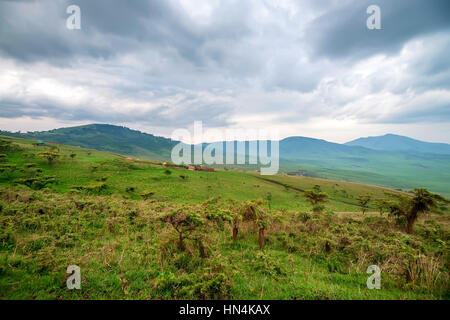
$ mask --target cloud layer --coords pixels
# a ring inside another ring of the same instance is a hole
[[[168,136],[176,128],[192,126],[195,120],[204,122],[204,126],[220,128],[234,127],[277,128],[282,136],[295,135],[311,136],[342,142],[360,136],[393,132],[427,140],[450,142],[450,97],[450,3],[446,0],[425,1],[413,0],[342,1],[332,0],[305,1],[283,0],[144,0],[132,1],[112,0],[34,1],[0,1],[0,128],[14,130],[40,130],[65,125],[96,122],[122,124],[138,129]],[[367,7],[375,3],[381,7],[382,30],[366,29]],[[71,3],[81,7],[81,30],[69,30],[65,27],[67,18],[66,9]]]

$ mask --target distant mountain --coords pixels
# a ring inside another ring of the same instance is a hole
[[[372,149],[377,150],[392,151],[397,152],[418,152],[423,153],[446,154],[450,154],[450,144],[440,143],[433,143],[425,142],[413,139],[408,137],[397,135],[392,134],[388,134],[383,136],[377,136],[373,137],[361,138],[345,143],[345,145],[350,146],[358,146]]]
[[[0,131],[0,134],[40,140],[59,143],[110,152],[140,157],[144,157],[157,160],[165,160],[170,158],[171,151],[174,145],[178,143],[169,139],[152,135],[124,127],[104,124],[91,124],[91,125],[63,128],[40,132],[14,133],[4,132]]]
[[[349,146],[347,145],[329,142],[325,140],[303,137],[289,137],[280,141],[280,157],[288,159],[298,159],[311,158],[318,159],[329,156],[338,157],[345,157],[349,156],[354,157],[363,156],[367,156],[371,154],[375,154],[379,153],[373,150],[358,146]]]

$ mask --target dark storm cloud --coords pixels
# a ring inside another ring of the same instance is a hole
[[[249,32],[246,19],[246,5],[235,6],[227,5],[212,27],[201,27],[170,1],[142,0],[134,1],[112,0],[91,0],[55,1],[51,0],[31,1],[18,2],[8,1],[0,3],[0,50],[12,57],[26,61],[44,60],[48,62],[60,63],[62,59],[73,59],[77,57],[108,58],[124,52],[131,52],[148,47],[161,50],[167,54],[171,54],[171,49],[188,61],[197,65],[203,65],[206,59],[221,61],[219,53],[224,48],[214,51],[202,50],[202,46],[208,41],[226,40],[237,41]],[[82,20],[82,29],[76,32],[66,29],[65,25],[68,15],[65,10],[70,4],[76,4],[81,8]]]
[[[330,11],[314,20],[306,32],[306,39],[311,45],[313,53],[331,58],[361,58],[380,53],[392,54],[398,52],[408,40],[418,36],[450,28],[450,0],[433,0],[429,1],[417,0],[363,0],[349,2],[335,10]],[[381,30],[370,30],[366,28],[366,21],[369,16],[366,11],[371,4],[379,5],[381,12]]]

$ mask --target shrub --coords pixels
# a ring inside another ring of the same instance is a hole
[[[0,173],[4,173],[7,178],[7,179],[11,179],[11,178],[13,174],[17,169],[17,166],[13,164],[4,164],[0,165]]]
[[[141,197],[145,200],[147,200],[151,198],[154,194],[154,192],[152,191],[146,190],[141,193],[140,194]]]
[[[18,185],[19,184],[25,185],[34,190],[40,190],[44,188],[50,184],[52,184],[56,182],[56,180],[55,176],[44,176],[42,177],[35,177],[19,179],[15,181]]]
[[[87,184],[82,186],[78,186],[74,187],[74,189],[87,192],[88,193],[96,194],[100,194],[102,191],[106,190],[107,186],[106,183],[102,182],[91,182]]]
[[[6,151],[10,150],[12,143],[11,141],[3,139],[0,139],[0,151]]]

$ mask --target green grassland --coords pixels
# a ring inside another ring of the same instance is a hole
[[[424,146],[419,149],[436,153],[413,152],[401,151],[412,139],[405,138],[400,142],[395,139],[395,143],[388,137],[383,138],[383,145],[389,146],[390,151],[384,150],[375,150],[358,146],[344,145],[306,137],[290,137],[279,141],[280,172],[297,172],[301,170],[305,175],[310,176],[343,181],[363,183],[396,189],[409,190],[420,187],[450,197],[450,154],[439,154],[445,151],[448,145],[438,145],[422,142],[411,142]],[[116,153],[136,157],[162,161],[168,161],[171,157],[171,150],[179,142],[118,126],[103,124],[91,124],[82,126],[56,129],[42,132],[15,133],[0,131],[0,134],[14,137],[47,141]],[[243,171],[256,170],[257,166],[245,165],[232,165],[230,169],[236,168]],[[246,154],[248,155],[248,142],[246,142]]]
[[[215,172],[201,172],[163,167],[159,162],[140,159],[105,152],[55,144],[61,156],[50,165],[47,160],[37,156],[39,152],[50,150],[50,146],[34,146],[32,140],[8,137],[0,137],[13,142],[13,147],[5,151],[1,164],[6,168],[12,164],[15,168],[0,172],[0,299],[450,299],[448,238],[450,234],[448,208],[444,207],[420,218],[413,235],[404,233],[404,228],[385,215],[381,215],[373,208],[363,216],[357,200],[358,195],[369,193],[378,199],[400,191],[361,184],[308,177],[262,176],[256,173],[222,169]],[[207,220],[190,236],[186,236],[184,249],[177,246],[177,235],[173,227],[161,220],[161,215],[173,210],[202,211],[213,197],[214,209],[228,208],[230,200],[247,201],[265,198],[275,218],[266,230],[265,247],[260,250],[254,223],[242,221],[237,240],[233,242],[231,225]],[[330,196],[325,212],[319,214],[311,213],[311,206],[302,195],[317,185]],[[66,267],[77,264],[81,269],[82,289],[71,291],[66,288]],[[375,264],[382,268],[382,289],[368,290],[366,268]],[[52,182],[44,186],[25,183],[31,179],[48,177]],[[144,200],[141,194],[150,192],[151,196]]]

